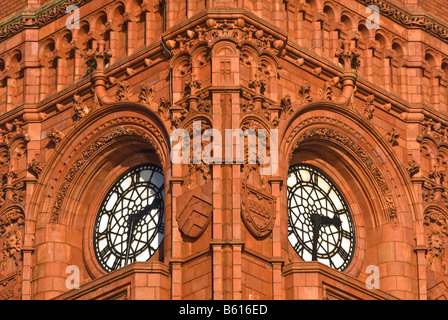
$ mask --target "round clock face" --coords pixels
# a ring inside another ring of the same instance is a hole
[[[352,218],[348,208],[340,192],[330,179],[317,169],[308,165],[297,165],[290,167],[287,180],[288,200],[288,237],[290,243],[301,258],[305,261],[318,261],[338,270],[344,270],[349,264],[354,253],[355,235]]]
[[[111,188],[105,198],[99,210],[94,227],[94,249],[98,262],[107,271],[113,271],[135,261],[147,261],[155,252],[163,239],[163,212],[164,196],[163,192],[164,180],[161,168],[151,165],[146,165],[131,170],[122,176]]]

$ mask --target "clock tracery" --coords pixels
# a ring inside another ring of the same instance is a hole
[[[287,178],[288,196],[288,235],[290,243],[302,259],[306,261],[319,261],[339,270],[344,270],[349,264],[353,255],[355,238],[353,222],[348,207],[339,191],[332,181],[317,169],[311,166],[302,164],[291,167]]]
[[[113,271],[135,261],[147,261],[155,252],[163,239],[163,187],[164,181],[161,168],[151,165],[146,165],[134,169],[128,172],[119,179],[109,191],[102,204],[97,217],[94,229],[94,247],[97,260],[106,271]]]

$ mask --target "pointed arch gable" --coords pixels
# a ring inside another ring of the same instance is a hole
[[[315,141],[322,140],[332,143],[344,154],[351,158],[358,167],[363,168],[363,175],[365,179],[365,185],[375,186],[372,198],[380,200],[377,212],[382,212],[384,216],[375,218],[379,223],[386,223],[412,225],[412,221],[421,215],[416,206],[416,201],[413,191],[409,189],[410,177],[385,140],[373,127],[352,110],[327,104],[320,106],[317,102],[304,107],[295,113],[287,125],[285,131],[280,133],[280,149],[286,152],[280,155],[280,160],[286,168],[295,149],[300,146],[301,142],[314,140]],[[405,204],[396,201],[399,197],[397,191],[411,201]],[[325,148],[325,143],[321,146]]]

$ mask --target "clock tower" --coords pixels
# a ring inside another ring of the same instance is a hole
[[[229,0],[55,0],[0,0],[0,265],[0,298],[5,299],[291,300],[310,299],[448,299],[448,257],[444,252],[448,241],[448,40],[448,24],[445,0]]]

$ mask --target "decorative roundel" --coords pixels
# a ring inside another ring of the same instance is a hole
[[[153,165],[145,165],[131,170],[124,174],[111,188],[107,194],[100,208],[95,222],[93,239],[95,255],[100,265],[107,271],[113,271],[135,261],[147,261],[158,248],[164,236],[163,228],[164,182],[162,169]]]
[[[342,271],[348,266],[353,256],[355,243],[355,234],[353,222],[349,209],[340,192],[333,182],[315,167],[302,164],[293,166],[289,170],[287,181],[288,205],[288,237],[290,243],[301,258],[305,261],[318,261],[338,270]]]

